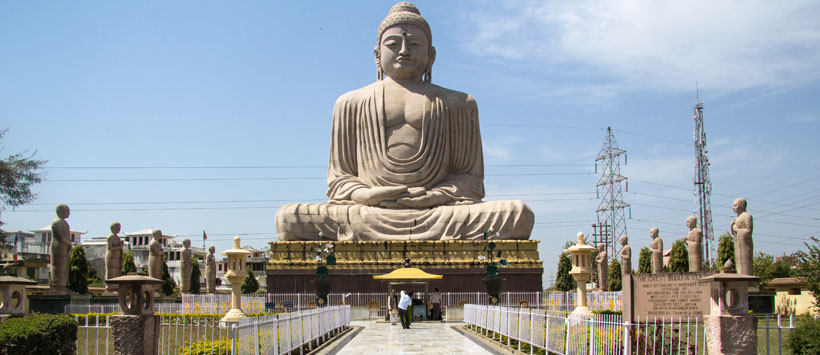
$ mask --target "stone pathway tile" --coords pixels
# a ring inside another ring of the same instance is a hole
[[[398,354],[492,354],[479,345],[450,328],[459,324],[447,323],[413,323],[410,330],[402,329],[401,325],[392,326],[388,323],[377,323],[373,321],[353,321],[352,325],[365,328],[357,335],[343,348],[337,354],[344,355]]]

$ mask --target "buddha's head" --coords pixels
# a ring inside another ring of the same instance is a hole
[[[622,246],[626,246],[628,243],[628,238],[626,234],[623,234],[619,239],[619,241]]]
[[[603,243],[598,243],[597,245],[597,249],[599,252],[600,253],[604,252],[605,250],[606,245]]]
[[[153,229],[155,230],[152,230],[152,238],[155,240],[159,241],[160,238],[161,240],[162,234],[161,230],[157,229]]]
[[[208,247],[210,248],[208,249],[210,254],[214,254],[215,252],[215,246],[211,245],[213,246]]]
[[[422,80],[426,82],[431,82],[432,66],[436,56],[435,49],[432,45],[432,34],[428,23],[421,15],[415,5],[407,2],[400,2],[392,7],[388,15],[381,23],[378,29],[377,44],[373,51],[377,67],[377,76],[380,81],[386,76],[398,80]]]
[[[112,234],[116,235],[117,234],[121,231],[121,224],[118,222],[112,222],[110,225],[110,229],[112,233]]]
[[[745,212],[747,207],[747,202],[745,198],[737,198],[733,203],[732,207],[734,212],[738,214]]]
[[[191,240],[187,238],[183,239],[182,243],[185,248],[190,248],[191,244]]]
[[[63,203],[61,203],[56,206],[56,215],[62,219],[65,219],[69,217],[70,213],[70,210],[68,205]]]
[[[686,224],[688,228],[692,229],[697,227],[697,218],[694,216],[689,216],[686,221]]]
[[[659,229],[656,227],[652,227],[650,230],[650,237],[653,239],[657,238],[659,233]]]

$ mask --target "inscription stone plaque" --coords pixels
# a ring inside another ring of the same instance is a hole
[[[631,321],[637,321],[639,317],[642,322],[648,319],[678,317],[701,318],[710,312],[710,306],[709,301],[710,289],[707,284],[698,282],[701,278],[711,275],[711,272],[701,272],[697,273],[672,273],[650,274],[633,274],[624,280],[624,316]]]

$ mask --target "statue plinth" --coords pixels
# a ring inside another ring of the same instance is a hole
[[[329,267],[329,275],[326,280],[330,281],[333,292],[386,292],[387,284],[383,281],[372,279],[373,275],[388,273],[404,266],[404,258],[409,258],[413,267],[420,268],[427,272],[444,275],[443,279],[430,281],[430,288],[439,288],[441,292],[485,292],[484,281],[487,277],[485,269],[485,261],[479,260],[479,255],[487,255],[483,249],[490,241],[392,241],[370,242],[329,242],[334,244],[336,264]],[[315,246],[316,242],[270,242],[271,254],[266,268],[268,293],[312,293],[315,276],[316,262],[310,248]],[[497,250],[501,250],[510,265],[501,269],[499,277],[505,280],[501,291],[541,291],[543,268],[537,249],[539,240],[495,240]]]

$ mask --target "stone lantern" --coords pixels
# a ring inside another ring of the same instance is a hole
[[[598,249],[589,245],[584,242],[584,234],[580,231],[577,235],[578,240],[575,246],[568,248],[564,252],[570,254],[572,264],[572,268],[570,272],[577,284],[577,290],[578,302],[576,308],[569,316],[579,318],[589,318],[592,313],[588,307],[586,295],[586,283],[591,279],[592,271],[591,254]]]
[[[708,342],[709,353],[732,354],[754,353],[757,348],[757,339],[756,324],[753,317],[749,315],[748,289],[754,282],[759,281],[759,277],[734,273],[734,264],[728,259],[723,272],[699,279],[702,283],[710,283],[710,314],[704,316]]]
[[[33,285],[37,282],[11,275],[2,275],[0,278],[0,317],[6,315],[17,316],[21,316],[25,315],[25,299],[26,295],[25,290],[25,285]]]
[[[238,320],[246,317],[241,308],[241,284],[246,276],[245,268],[246,262],[246,257],[252,253],[240,247],[240,237],[237,236],[233,238],[234,244],[233,248],[220,253],[228,257],[227,266],[228,270],[225,274],[231,285],[232,293],[231,308],[227,313],[220,321],[222,323],[231,323],[238,322]]]
[[[107,279],[105,283],[118,286],[119,314],[111,317],[111,324],[114,346],[118,354],[129,355],[154,355],[159,351],[157,346],[160,332],[160,321],[154,314],[154,287],[161,285],[163,281],[155,278],[129,273],[128,275]]]

